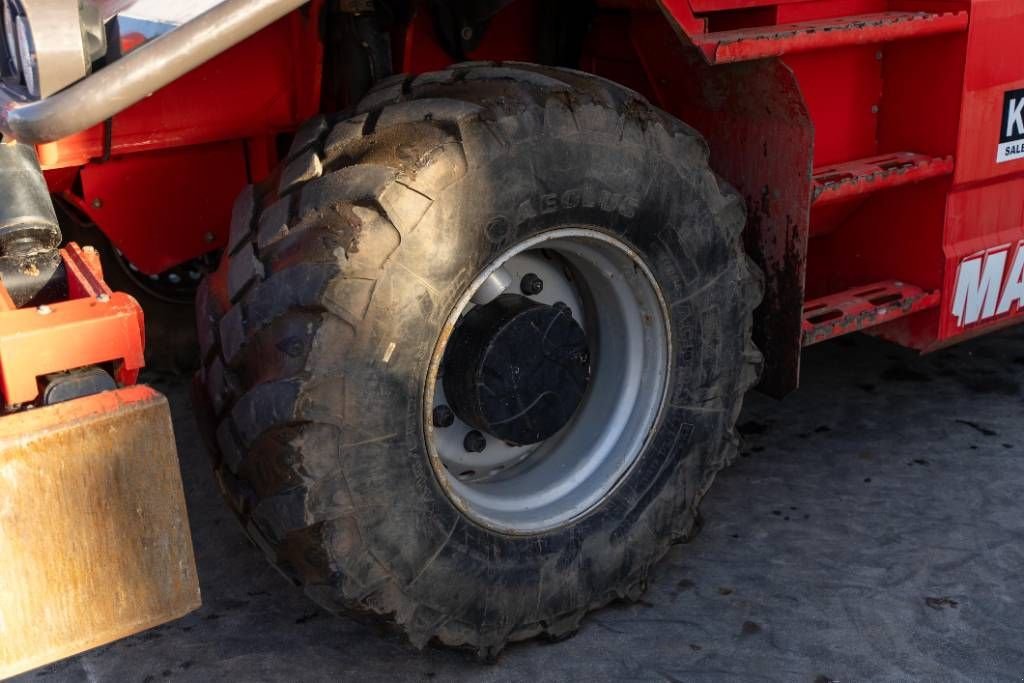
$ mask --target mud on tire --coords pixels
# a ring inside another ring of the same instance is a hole
[[[272,563],[320,604],[336,612],[373,616],[397,626],[420,648],[431,640],[493,656],[507,643],[542,634],[559,638],[574,632],[584,614],[615,599],[640,596],[653,563],[694,528],[699,503],[718,471],[736,454],[734,426],[744,392],[755,381],[760,357],[750,341],[751,314],[760,297],[759,277],[739,244],[745,214],[740,200],[709,171],[706,145],[695,132],[622,87],[575,71],[508,63],[458,65],[446,71],[382,81],[348,116],[310,121],[300,131],[274,182],[245,190],[236,203],[229,246],[220,269],[203,284],[197,303],[203,368],[196,381],[217,474],[228,501]],[[496,254],[527,237],[562,225],[585,225],[617,236],[641,255],[666,295],[672,339],[668,396],[642,454],[616,487],[586,515],[551,531],[525,535],[503,534],[471,522],[446,495],[426,456],[421,410],[427,367],[445,320],[468,283]]]

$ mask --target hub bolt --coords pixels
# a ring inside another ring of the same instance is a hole
[[[476,453],[482,452],[486,447],[486,439],[478,430],[471,430],[466,435],[464,439],[464,447],[467,452]]]
[[[528,273],[521,279],[520,288],[523,295],[530,296],[534,296],[542,292],[544,284],[540,277],[533,273]]]
[[[454,414],[449,406],[442,404],[434,407],[432,413],[432,423],[435,428],[446,428],[451,426],[454,422]]]

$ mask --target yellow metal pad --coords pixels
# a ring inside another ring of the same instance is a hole
[[[0,418],[0,678],[8,677],[183,616],[200,606],[200,596],[168,404],[164,397],[146,386],[136,386]]]

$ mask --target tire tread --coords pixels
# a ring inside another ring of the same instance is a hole
[[[419,77],[396,76],[375,86],[350,118],[331,124],[321,116],[307,123],[296,135],[276,192],[249,186],[237,202],[226,261],[227,291],[204,283],[198,308],[206,387],[217,416],[215,468],[226,495],[245,526],[275,565],[319,603],[338,611],[373,614],[400,627],[418,648],[432,640],[473,649],[483,660],[495,657],[508,641],[538,636],[561,640],[576,631],[585,613],[616,599],[638,599],[646,585],[649,563],[579,608],[537,623],[468,624],[412,600],[401,583],[372,557],[346,508],[355,502],[327,502],[317,484],[331,475],[316,454],[326,438],[339,438],[331,417],[310,410],[309,392],[344,391],[342,372],[313,378],[301,363],[310,353],[317,320],[357,332],[362,320],[358,293],[366,289],[430,207],[434,195],[471,168],[524,139],[544,135],[598,134],[626,144],[649,146],[700,179],[716,225],[735,250],[735,282],[743,303],[745,331],[750,339],[751,314],[761,298],[761,277],[739,241],[745,219],[741,199],[707,168],[707,146],[694,130],[657,110],[634,91],[582,72],[512,62],[464,64]],[[717,455],[707,463],[698,488],[668,538],[650,537],[660,558],[673,538],[688,538],[697,523],[697,506],[717,472],[736,456],[738,400]],[[742,394],[756,381],[762,357],[748,341],[742,369],[726,392]],[[347,573],[339,573],[326,547],[341,548],[348,558],[366,558]],[[388,153],[402,143],[417,152],[406,156]],[[438,158],[445,173],[423,173]],[[358,232],[361,242],[357,252],[348,247]]]

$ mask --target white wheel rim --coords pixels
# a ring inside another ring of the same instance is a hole
[[[462,511],[481,525],[510,534],[533,534],[561,526],[588,513],[603,502],[639,458],[656,423],[667,394],[671,338],[668,311],[658,285],[646,264],[628,245],[606,233],[590,228],[562,228],[539,234],[504,252],[479,274],[462,295],[445,324],[430,364],[424,395],[423,418],[426,445],[435,473],[449,497]],[[591,350],[591,381],[581,404],[568,424],[552,437],[534,446],[510,446],[489,435],[483,453],[467,453],[461,443],[471,427],[457,418],[451,427],[435,427],[432,422],[433,409],[446,401],[439,375],[445,349],[459,319],[473,306],[473,299],[493,298],[507,283],[507,291],[516,290],[525,272],[540,274],[545,289],[531,299],[547,304],[565,302],[586,331]]]

